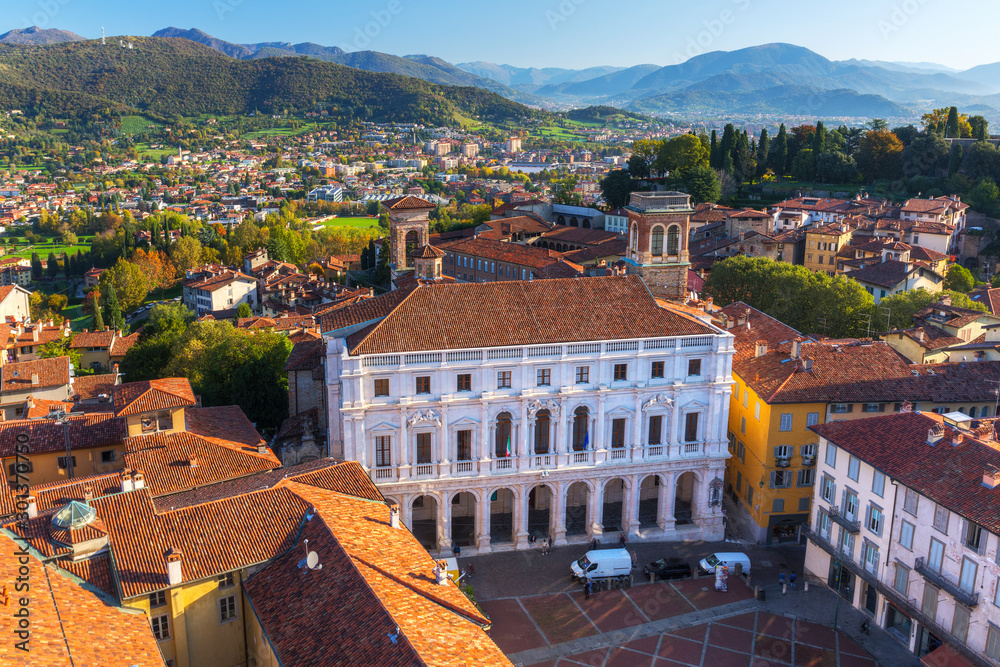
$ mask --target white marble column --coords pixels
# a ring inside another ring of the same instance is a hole
[[[595,489],[590,495],[588,505],[588,535],[600,539],[603,535],[603,509],[604,491],[602,482],[606,480],[595,480]]]
[[[514,494],[513,529],[513,536],[515,548],[519,549],[528,547],[528,495],[525,485],[510,487]]]
[[[451,473],[449,465],[451,460],[450,453],[451,449],[454,445],[449,438],[448,419],[448,409],[446,405],[441,410],[440,418],[441,424],[439,428],[438,445],[439,475]]]
[[[451,546],[451,505],[448,491],[443,491],[437,499],[438,503],[438,517],[436,523],[438,535],[438,547],[440,551],[447,554],[450,550]]]
[[[566,544],[566,495],[570,485],[558,482],[554,484],[555,489],[552,501],[555,508],[555,515],[550,523],[554,541],[553,546],[561,546]]]
[[[487,490],[483,490],[481,500],[477,503],[476,540],[477,549],[480,554],[491,553],[490,540],[490,492]]]
[[[628,488],[625,490],[629,501],[624,503],[625,499],[623,496],[623,531],[628,535],[629,539],[638,538],[640,522],[638,514],[641,489],[638,477],[635,474],[627,478]]]
[[[399,456],[400,467],[399,472],[399,479],[402,480],[409,477],[410,463],[410,455],[409,438],[407,426],[405,408],[400,408],[399,416],[400,420],[399,441],[397,445]]]
[[[663,472],[661,475],[661,486],[659,487],[658,506],[658,514],[657,521],[660,528],[666,532],[673,532],[675,528],[674,508],[675,502],[675,485],[677,477],[676,473],[672,472]]]

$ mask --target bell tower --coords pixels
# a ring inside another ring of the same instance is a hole
[[[634,214],[629,216],[628,242],[625,260],[628,266],[628,273],[640,275],[653,295],[666,298],[682,299],[687,297],[687,273],[689,265],[689,253],[688,249],[690,218],[694,211],[688,194],[677,192],[632,192],[627,209]]]
[[[411,195],[384,201],[382,205],[388,211],[390,220],[390,261],[394,276],[414,268],[412,256],[419,248],[428,244],[429,238],[429,212],[434,209],[435,205],[423,199]]]
[[[443,259],[445,252],[431,245],[425,245],[417,250],[412,256],[415,266],[415,271],[414,275],[416,279],[424,281],[434,281],[441,280]]]

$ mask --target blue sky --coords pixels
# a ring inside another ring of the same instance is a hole
[[[87,37],[99,37],[102,24],[109,35],[148,35],[163,27],[198,28],[224,40],[243,43],[265,41],[314,42],[352,50],[369,49],[400,55],[426,53],[454,62],[479,60],[523,66],[580,68],[599,65],[672,64],[711,50],[731,50],[762,43],[783,41],[806,46],[831,59],[858,58],[903,61],[932,61],[960,69],[1000,60],[995,34],[1000,14],[1000,3],[964,0],[842,0],[836,3],[806,3],[799,0],[703,0],[694,2],[669,0],[505,0],[501,2],[473,2],[453,0],[325,0],[299,0],[285,4],[260,0],[171,0],[164,2],[104,0],[6,0],[0,32],[33,24],[70,30]]]

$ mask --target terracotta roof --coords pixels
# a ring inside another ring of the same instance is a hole
[[[3,392],[23,392],[52,387],[68,385],[70,381],[70,366],[69,357],[55,357],[57,358],[40,359],[32,361],[8,363],[0,367],[0,382]],[[33,374],[38,374],[38,382],[33,384],[32,379]]]
[[[625,240],[617,240],[604,243],[594,246],[589,246],[576,250],[564,253],[563,258],[569,261],[577,263],[582,263],[600,258],[609,257],[620,257],[625,255],[627,250],[627,244]]]
[[[35,419],[46,418],[51,412],[72,412],[74,405],[72,402],[51,400],[38,398],[32,398],[31,402],[31,406],[26,409],[23,415],[24,419]],[[27,399],[25,403],[27,406]]]
[[[888,332],[891,334],[897,334],[905,336],[913,341],[926,350],[930,351],[964,344],[965,340],[953,336],[947,332],[935,326],[925,323],[921,326],[917,326],[906,330]]]
[[[370,299],[365,299],[347,306],[323,312],[320,319],[322,332],[327,332],[355,326],[381,319],[385,317],[403,301],[411,292],[420,286],[416,283],[412,285],[392,291]]]
[[[412,255],[413,258],[420,259],[432,259],[445,257],[446,253],[443,251],[430,245],[423,245]]]
[[[16,593],[10,583],[6,612],[0,620],[0,629],[9,639],[0,644],[0,664],[39,667],[58,667],[74,665],[129,665],[141,667],[163,667],[164,662],[145,612],[115,606],[111,600],[86,589],[69,573],[58,567],[43,565],[35,553],[19,558],[20,544],[3,535],[0,539],[0,578],[8,582],[14,582],[25,567],[29,570],[30,590]],[[29,651],[22,651],[16,647],[17,618],[14,613],[21,597],[27,598],[31,621]],[[72,566],[66,570],[89,574],[84,567]]]
[[[451,253],[458,253],[495,261],[537,268],[556,262],[562,255],[554,250],[528,245],[523,245],[495,240],[486,239],[481,237],[475,237],[458,239],[440,243],[439,247]]]
[[[117,332],[113,330],[104,330],[106,331],[87,332],[87,331],[76,333],[73,337],[70,347],[71,349],[92,348],[90,347],[110,348],[116,336]]]
[[[985,305],[990,313],[996,314],[1000,314],[1000,288],[983,288],[972,291],[968,294],[969,298],[976,302]]]
[[[73,394],[76,400],[85,400],[94,399],[102,394],[106,395],[110,402],[112,390],[117,383],[118,375],[113,373],[111,374],[99,374],[78,376],[74,378],[73,387]]]
[[[847,276],[858,281],[886,288],[893,288],[901,282],[911,273],[918,269],[911,264],[895,260],[887,260],[849,272]]]
[[[169,378],[155,380],[125,383],[113,386],[112,397],[116,416],[124,416],[172,408],[192,406],[196,403],[189,381],[185,378]]]
[[[8,421],[0,423],[0,456],[7,457],[14,456],[18,435],[23,434],[28,435],[31,455],[66,450],[64,425],[54,421],[44,419]],[[68,427],[70,441],[73,449],[82,449],[120,444],[126,435],[126,428],[123,420],[116,419],[109,413],[96,413],[83,416],[69,418]]]
[[[314,368],[321,364],[321,360],[325,356],[326,348],[325,340],[321,338],[319,339],[310,339],[295,343],[295,344],[286,362],[285,371],[294,371],[309,370]]]
[[[993,489],[983,486],[983,475],[987,465],[1000,469],[1000,445],[994,442],[987,443],[971,437],[971,433],[946,424],[944,438],[934,446],[927,443],[929,429],[946,422],[938,415],[911,412],[859,420],[838,421],[811,427],[818,434],[879,470],[889,477],[976,523],[995,534],[1000,532],[1000,487]],[[952,437],[959,433],[964,435],[963,443],[957,447],[952,444]]]
[[[553,240],[566,243],[576,243],[590,245],[597,245],[618,240],[620,236],[614,233],[599,229],[595,229],[561,226],[557,226],[551,230],[542,234],[542,238],[552,241]]]
[[[302,537],[310,540],[308,549],[316,551],[323,569],[311,571],[296,566],[302,555],[295,548],[250,578],[245,585],[246,592],[282,664],[292,666],[331,661],[335,664],[374,664],[390,666],[415,664],[452,665],[500,665],[511,664],[484,631],[490,622],[452,582],[437,586],[433,576],[434,560],[407,530],[389,527],[389,507],[291,482],[288,487],[316,508],[318,516],[306,525]],[[395,644],[385,637],[398,631],[399,635]]]
[[[64,506],[74,500],[83,502],[85,498],[84,489],[89,486],[94,498],[120,492],[122,479],[121,471],[79,477],[75,477],[71,480],[62,480],[41,484],[31,484],[30,494],[36,498],[36,509],[41,514]]]
[[[583,275],[583,266],[572,263],[564,259],[560,259],[559,261],[537,269],[533,270],[533,276],[537,279],[575,278]]]
[[[639,277],[616,277],[421,285],[414,290],[378,323],[348,337],[348,347],[354,355],[411,351],[485,347],[669,336],[712,335],[714,330],[659,307]]]
[[[931,249],[926,248],[920,245],[912,246],[911,254],[910,256],[912,260],[920,260],[930,262],[937,262],[943,260],[949,259],[950,256]]]
[[[984,318],[990,323],[995,323],[999,320],[988,312],[962,308],[944,304],[939,302],[925,307],[914,314],[914,321],[918,324],[929,322],[939,326],[947,326],[959,329],[963,328],[979,320]]]
[[[409,196],[400,197],[383,201],[381,205],[390,210],[405,210],[434,209],[435,205],[424,199],[407,195]]]

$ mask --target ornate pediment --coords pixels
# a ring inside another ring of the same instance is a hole
[[[534,419],[539,411],[544,410],[548,410],[551,414],[552,417],[558,417],[560,406],[558,401],[550,399],[542,400],[537,399],[530,402],[527,407],[527,411],[529,419]]]
[[[646,411],[656,406],[662,405],[666,408],[672,408],[674,403],[672,399],[664,394],[660,393],[652,397],[642,405],[642,411]]]
[[[407,421],[408,426],[411,428],[423,422],[427,422],[437,426],[441,426],[441,419],[437,412],[431,408],[416,411]]]

